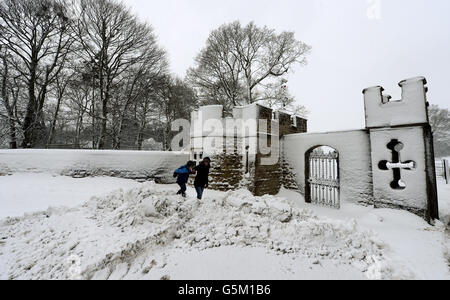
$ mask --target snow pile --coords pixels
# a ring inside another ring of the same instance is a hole
[[[250,246],[265,246],[280,253],[302,253],[310,257],[324,257],[355,262],[366,271],[370,264],[375,263],[374,258],[381,258],[383,245],[372,233],[358,230],[356,222],[348,222],[320,219],[307,210],[295,210],[283,199],[270,196],[254,197],[250,192],[243,190],[227,193],[223,199],[207,199],[204,203],[193,200],[183,202],[181,198],[174,196],[172,192],[150,184],[141,188],[113,194],[103,198],[94,198],[84,206],[93,212],[93,218],[104,223],[104,226],[114,226],[124,230],[132,230],[136,227],[159,224],[159,231],[167,235],[167,241],[177,241],[176,246],[180,247],[204,249],[231,245]]]
[[[365,273],[369,279],[405,279],[414,276],[404,267],[388,261],[384,256],[386,246],[373,232],[360,229],[355,221],[343,221],[319,218],[310,210],[292,208],[284,199],[270,196],[256,197],[244,190],[228,193],[217,193],[201,202],[194,199],[185,201],[174,194],[177,187],[168,187],[149,183],[127,191],[121,190],[104,197],[95,197],[76,209],[60,209],[22,218],[6,219],[0,227],[0,279],[51,279],[80,278],[84,279],[127,278],[143,278],[154,266],[152,258],[155,252],[163,249],[166,253],[169,249],[202,250],[229,246],[262,247],[279,254],[295,254],[312,259],[318,264],[325,260],[332,260],[337,264],[350,265]]]

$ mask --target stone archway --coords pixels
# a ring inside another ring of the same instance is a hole
[[[305,159],[305,177],[306,181],[305,190],[305,198],[306,202],[318,205],[340,209],[340,182],[339,159],[339,153],[336,149],[326,146],[316,146],[307,151]]]

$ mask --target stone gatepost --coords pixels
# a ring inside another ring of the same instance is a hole
[[[366,117],[366,124],[370,137],[373,178],[373,194],[376,207],[388,207],[405,209],[421,216],[429,221],[439,218],[433,142],[431,127],[429,123],[426,80],[423,76],[402,81],[399,85],[402,89],[402,99],[394,102],[389,95],[383,95],[383,88],[379,86],[368,88],[364,90]]]

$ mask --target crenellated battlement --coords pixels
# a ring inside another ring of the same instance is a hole
[[[282,135],[306,131],[307,120],[299,116],[295,115],[283,110],[274,110],[257,103],[244,106],[234,107],[232,113],[232,117],[224,117],[224,110],[223,106],[219,105],[202,106],[191,114],[191,138],[199,138],[214,135],[222,135],[222,133],[212,133],[212,129],[218,129],[214,127],[223,128],[223,136],[228,136],[236,132],[237,137],[254,136],[259,132],[258,123],[259,120],[278,121],[283,128],[280,133]],[[235,128],[236,126],[243,128]],[[250,131],[247,130],[250,126]]]
[[[363,91],[365,103],[366,117],[366,128],[396,127],[406,125],[423,124],[428,123],[428,105],[426,96],[428,89],[426,86],[427,82],[424,77],[416,77],[411,79],[403,80],[399,84],[402,90],[402,98],[399,100],[392,100],[392,96],[383,94],[384,88],[380,86],[376,86],[367,88]]]

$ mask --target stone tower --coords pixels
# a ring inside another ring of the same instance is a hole
[[[376,207],[391,207],[405,209],[423,216],[428,220],[439,218],[432,130],[429,123],[426,80],[423,76],[402,81],[399,84],[402,90],[402,99],[395,101],[388,95],[383,94],[383,88],[379,86],[368,88],[363,91],[365,100],[366,120],[366,127],[369,132],[370,140],[373,176],[373,191]]]
[[[205,106],[192,113],[191,128],[191,158],[198,162],[207,156],[212,158],[213,164],[211,171],[211,188],[224,191],[247,188],[255,195],[278,194],[282,184],[283,171],[281,167],[281,158],[280,139],[286,134],[307,132],[307,120],[282,111],[274,111],[269,108],[255,103],[251,105],[240,107],[234,107],[232,118],[223,118],[223,106]],[[275,154],[275,160],[267,165],[264,161]],[[267,147],[271,149],[271,154],[267,155],[263,146],[267,141]],[[266,142],[261,143],[262,139]]]

